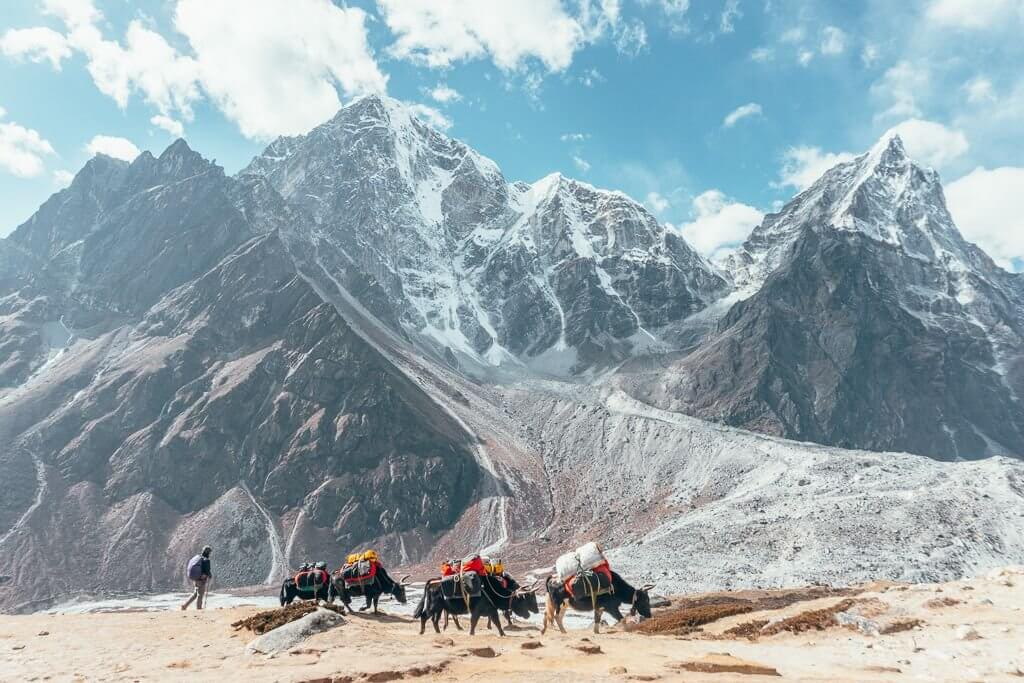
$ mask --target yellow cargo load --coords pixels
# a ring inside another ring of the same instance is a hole
[[[374,550],[365,550],[359,559],[371,561],[375,562],[379,562],[379,557],[378,553]]]
[[[347,556],[346,560],[346,564],[350,565],[356,563],[360,558],[360,553],[352,553]]]

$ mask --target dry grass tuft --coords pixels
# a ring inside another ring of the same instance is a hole
[[[896,620],[880,628],[879,632],[883,635],[890,635],[914,629],[922,626],[926,623],[923,620],[914,618]]]
[[[761,630],[768,624],[768,620],[764,619],[756,619],[751,621],[745,622],[730,628],[724,631],[723,635],[735,638],[746,638],[752,640],[756,639],[760,634]]]
[[[924,603],[924,607],[931,609],[938,609],[955,606],[960,604],[963,602],[958,599],[950,597],[943,597],[941,598],[934,598]]]
[[[719,594],[688,598],[673,599],[673,607],[657,612],[652,618],[634,626],[627,626],[628,630],[649,635],[685,635],[701,630],[700,627],[727,617],[753,612],[778,610],[800,602],[829,597],[844,597],[861,593],[859,589],[834,589],[820,586],[756,594],[748,599]]]
[[[629,629],[645,634],[682,635],[692,633],[704,625],[728,617],[753,611],[755,606],[749,601],[732,601],[716,604],[709,604],[670,610],[657,615]]]
[[[761,635],[769,636],[784,632],[801,633],[814,630],[821,631],[837,625],[835,614],[849,610],[858,601],[851,599],[845,599],[833,606],[826,608],[806,611],[773,624],[762,630]]]

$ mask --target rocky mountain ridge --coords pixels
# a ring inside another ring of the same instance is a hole
[[[1024,407],[1019,398],[1024,387],[1024,306],[1019,276],[1005,272],[977,247],[962,239],[946,208],[938,175],[913,163],[898,136],[890,136],[856,160],[835,167],[776,214],[770,214],[728,263],[742,298],[723,317],[697,350],[653,374],[624,375],[623,385],[658,406],[758,431],[851,448],[909,451],[947,459],[975,459],[991,454],[1018,455],[1024,451]]]
[[[321,258],[337,262],[339,252],[376,280],[397,303],[402,328],[408,333],[473,365],[527,367],[564,376],[611,364],[658,341],[649,331],[697,312],[728,289],[727,279],[645,209],[622,193],[606,191],[554,174],[532,184],[507,182],[494,162],[419,122],[401,103],[382,96],[367,96],[346,106],[330,121],[303,136],[276,140],[241,173],[264,176],[286,199],[308,211],[317,222],[307,236]]]
[[[180,581],[180,557],[202,538],[224,551],[218,575],[229,584],[272,582],[305,557],[335,560],[348,550],[371,542],[396,563],[409,564],[483,548],[540,565],[584,534],[631,550],[663,538],[672,558],[708,534],[708,515],[736,518],[729,531],[766,557],[809,536],[850,543],[841,553],[823,546],[771,569],[771,581],[850,580],[867,543],[883,543],[886,556],[868,569],[895,577],[950,577],[971,567],[1020,561],[1023,550],[1008,520],[1024,512],[1021,461],[1004,458],[952,465],[888,451],[905,451],[953,461],[1024,453],[1020,344],[1024,287],[961,237],[947,212],[937,174],[912,163],[897,137],[836,168],[760,225],[724,269],[709,263],[633,199],[554,174],[531,184],[507,182],[494,162],[419,122],[394,99],[367,96],[305,136],[279,139],[233,178],[178,140],[157,158],[145,152],[130,164],[98,156],[0,245],[0,606],[25,611],[81,591],[163,591]],[[913,558],[902,563],[907,537],[871,510],[898,509],[903,524],[921,528]],[[788,518],[805,485],[818,492],[819,506]],[[854,501],[832,494],[869,467]],[[840,450],[758,436],[733,427],[847,448]],[[971,538],[955,552],[942,550],[950,532]],[[829,504],[856,518],[837,523]],[[719,575],[746,571],[750,569],[725,563]],[[771,517],[765,536],[749,536]]]

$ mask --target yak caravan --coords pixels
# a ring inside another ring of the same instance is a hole
[[[412,618],[420,622],[419,634],[425,633],[426,623],[430,621],[436,633],[440,634],[442,617],[446,628],[450,619],[461,632],[459,617],[469,615],[471,636],[481,617],[486,617],[488,629],[495,627],[500,636],[506,636],[499,617],[504,615],[507,625],[513,625],[513,614],[525,620],[540,612],[537,595],[539,579],[524,587],[505,568],[503,560],[474,554],[460,560],[452,559],[441,563],[439,576],[426,580]],[[603,615],[607,614],[617,623],[623,621],[622,605],[630,605],[629,615],[639,621],[651,617],[649,592],[654,583],[635,588],[613,570],[600,544],[591,542],[558,557],[552,574],[543,579],[546,596],[546,604],[541,635],[554,623],[565,634],[564,615],[568,609],[593,614],[593,633],[599,633]],[[366,602],[358,611],[372,610],[377,615],[379,599],[386,594],[401,604],[405,604],[409,575],[396,582],[389,575],[373,549],[348,555],[344,564],[331,574],[324,562],[304,563],[294,575],[283,582],[280,592],[280,605],[287,608],[295,599],[333,604],[338,597],[350,612],[352,597],[364,597]]]

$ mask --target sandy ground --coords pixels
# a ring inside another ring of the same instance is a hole
[[[688,635],[648,635],[617,628],[598,634],[577,630],[540,636],[538,624],[526,623],[512,628],[505,639],[483,629],[473,636],[451,629],[441,636],[419,633],[407,615],[348,615],[343,625],[312,637],[290,650],[276,655],[244,654],[245,645],[254,635],[233,630],[230,623],[260,611],[258,607],[236,607],[184,613],[177,611],[53,614],[0,617],[0,681],[38,681],[232,680],[259,681],[378,681],[403,680],[574,681],[678,680],[697,681],[766,680],[822,681],[1024,681],[1024,568],[998,570],[980,578],[943,584],[873,586],[855,596],[857,612],[879,627],[910,618],[923,620],[921,627],[890,635],[870,635],[838,625],[799,634],[786,632],[753,640],[721,635],[729,628],[756,620],[773,622],[840,603],[841,596],[806,600],[778,610],[746,613],[718,620]],[[719,594],[723,597],[750,597],[746,594]]]

